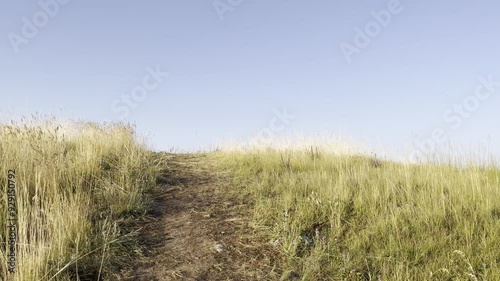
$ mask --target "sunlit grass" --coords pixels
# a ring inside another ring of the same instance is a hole
[[[456,164],[450,162],[413,164],[397,163],[359,154],[351,147],[339,145],[301,147],[290,143],[278,149],[268,148],[235,147],[210,154],[227,170],[232,172],[236,188],[255,202],[254,224],[271,235],[272,245],[279,248],[286,258],[285,272],[301,275],[303,280],[500,280],[500,170],[496,167]],[[114,280],[116,269],[129,263],[137,249],[126,225],[144,214],[149,201],[146,192],[155,185],[156,175],[162,164],[137,138],[132,126],[121,124],[100,125],[86,122],[57,122],[52,119],[33,120],[0,125],[0,280],[7,280],[6,245],[7,170],[16,169],[18,220],[17,273],[10,276],[14,280]]]
[[[10,280],[96,280],[100,277],[109,279],[112,271],[123,262],[127,261],[135,249],[126,247],[131,246],[123,226],[128,218],[144,212],[147,201],[144,192],[155,185],[155,177],[158,168],[146,146],[137,142],[133,127],[125,124],[100,125],[86,122],[58,122],[53,119],[34,119],[0,125],[0,184],[1,188],[0,205],[0,280],[7,280],[6,253],[5,241],[8,234],[6,226],[7,170],[16,169],[18,221],[17,271]]]
[[[499,169],[471,166],[465,168],[449,164],[403,164],[352,154],[336,153],[331,149],[323,150],[312,147],[308,149],[272,149],[222,150],[215,154],[223,166],[234,173],[236,186],[244,189],[247,195],[255,201],[255,222],[257,226],[267,229],[288,260],[286,270],[298,272],[304,280],[500,280],[500,174]]]

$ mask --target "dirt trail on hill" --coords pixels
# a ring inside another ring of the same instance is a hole
[[[146,256],[127,272],[123,273],[120,280],[145,280],[149,281],[178,280],[279,280],[280,272],[275,268],[279,255],[266,238],[259,237],[250,225],[252,208],[251,203],[236,196],[228,177],[217,169],[215,161],[205,155],[169,155],[168,172],[161,181],[161,192],[156,197],[153,217],[144,227],[141,234],[147,247]]]

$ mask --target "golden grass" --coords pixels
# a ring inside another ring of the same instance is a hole
[[[279,247],[287,260],[285,275],[302,276],[302,280],[500,280],[500,170],[496,167],[443,164],[402,164],[354,154],[351,147],[343,147],[339,153],[334,147],[303,149],[292,144],[281,149],[234,148],[213,153],[222,165],[234,175],[234,183],[255,201],[255,224],[272,236],[273,245]],[[0,280],[30,281],[35,280],[114,280],[116,270],[129,263],[139,251],[136,233],[130,233],[127,223],[141,217],[150,201],[146,192],[154,187],[157,174],[163,163],[138,141],[133,127],[123,124],[100,125],[86,122],[57,122],[52,119],[36,120],[0,125]],[[16,169],[18,221],[17,271],[14,275],[7,274],[7,202],[8,170]]]
[[[338,154],[314,148],[306,149],[266,149],[218,151],[215,155],[223,166],[235,175],[234,183],[256,202],[255,223],[260,227],[267,230],[288,260],[287,271],[299,273],[303,280],[500,280],[500,188],[500,171],[496,168],[470,166],[460,168],[450,164],[402,164],[358,155]]]
[[[144,212],[147,201],[145,191],[154,186],[156,173],[159,167],[152,162],[152,155],[143,144],[137,143],[133,127],[125,124],[100,125],[86,122],[57,122],[53,119],[32,119],[18,123],[12,122],[0,126],[0,242],[0,280],[17,280],[21,281],[46,280],[85,280],[110,279],[113,271],[132,257],[134,246],[124,228],[127,219]],[[18,222],[17,249],[17,270],[15,274],[8,274],[6,258],[7,218],[7,182],[8,170],[16,170]]]

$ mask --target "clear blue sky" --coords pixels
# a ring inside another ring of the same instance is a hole
[[[285,109],[296,117],[286,125],[287,132],[299,132],[305,135],[328,135],[342,133],[364,141],[377,142],[393,147],[403,147],[427,138],[440,128],[439,138],[458,144],[482,143],[490,146],[492,152],[500,153],[500,133],[497,126],[500,114],[500,48],[500,1],[426,1],[422,0],[380,1],[312,1],[284,0],[150,1],[42,0],[38,1],[0,1],[0,109],[3,116],[38,112],[96,121],[124,119],[136,123],[141,132],[149,132],[155,146],[160,150],[175,147],[186,150],[207,147],[224,140],[250,138],[269,126],[275,116],[274,109]],[[126,104],[120,99],[145,89],[140,98]],[[149,73],[157,68],[170,75],[161,74],[156,81]],[[494,81],[489,87],[481,86],[480,77]],[[356,51],[346,58],[346,46]],[[460,114],[456,105],[466,104]],[[478,87],[482,98],[474,96]]]

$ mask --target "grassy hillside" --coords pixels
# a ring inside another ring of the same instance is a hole
[[[306,150],[255,149],[248,151],[219,151],[207,154],[219,165],[205,170],[212,175],[192,174],[203,179],[217,177],[223,187],[240,193],[254,203],[254,225],[268,234],[271,244],[285,256],[284,280],[344,280],[500,280],[500,170],[493,168],[468,167],[438,164],[401,164],[357,155],[337,154],[316,149]],[[103,125],[81,122],[61,124],[50,119],[0,125],[0,280],[53,280],[116,280],[121,267],[129,266],[140,254],[138,230],[152,200],[149,195],[155,186],[158,173],[165,168],[164,160],[151,152],[138,140],[133,127],[123,124]],[[16,235],[16,274],[9,274],[9,237]],[[265,253],[259,252],[259,259],[282,261],[282,257],[262,258]],[[13,216],[17,229],[13,235],[10,227]],[[209,214],[205,219],[224,219],[223,213],[212,218]],[[196,198],[195,194],[185,194],[186,198]],[[197,189],[181,189],[189,193]],[[233,184],[228,184],[227,178],[233,179]]]
[[[111,273],[129,260],[136,249],[134,235],[127,230],[127,223],[143,213],[148,202],[145,192],[154,186],[158,166],[144,145],[138,142],[131,126],[120,124],[105,126],[89,123],[74,123],[60,124],[52,120],[34,120],[27,122],[0,126],[0,242],[0,280],[6,280],[9,267],[6,259],[9,248],[5,243],[11,234],[7,227],[9,215],[13,215],[7,202],[12,198],[17,205],[17,233],[16,272],[10,280],[96,280],[100,278],[112,279]],[[9,176],[15,184],[15,192],[7,190]]]
[[[359,156],[336,155],[316,150],[293,151],[257,150],[244,152],[218,152],[216,156],[225,168],[234,173],[234,183],[256,202],[255,223],[273,236],[273,244],[281,249],[288,259],[287,269],[291,275],[302,276],[302,280],[500,280],[500,188],[500,170],[472,167],[459,169],[451,165],[420,165],[400,164]]]

